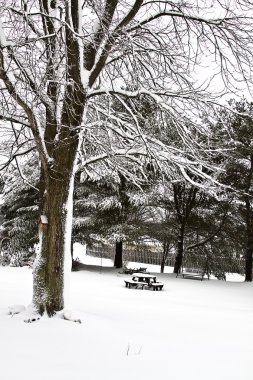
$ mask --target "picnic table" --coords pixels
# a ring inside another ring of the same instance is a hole
[[[129,288],[136,288],[134,289],[141,288],[143,291],[144,287],[146,289],[152,289],[155,291],[162,290],[162,289],[164,285],[162,282],[158,282],[156,278],[156,276],[144,273],[135,273],[131,280],[125,280],[125,286]]]

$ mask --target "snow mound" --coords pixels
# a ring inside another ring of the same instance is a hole
[[[82,323],[81,319],[78,318],[71,310],[65,309],[64,309],[62,314],[64,319],[67,320],[74,322],[81,323]]]
[[[13,306],[9,306],[8,309],[8,313],[9,315],[13,315],[21,313],[25,311],[26,309],[27,308],[23,305],[11,305]]]

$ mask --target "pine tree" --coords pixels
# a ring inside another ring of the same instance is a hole
[[[121,174],[114,171],[113,173],[108,173],[92,179],[87,177],[84,181],[76,185],[74,201],[74,213],[73,236],[73,241],[85,242],[92,245],[94,242],[103,241],[115,245],[115,252],[114,267],[121,268],[123,264],[123,242],[134,241],[143,234],[143,224],[141,210],[141,206],[143,202],[143,191],[134,186]]]
[[[228,150],[227,157],[224,161],[225,173],[220,179],[231,188],[230,193],[234,194],[231,206],[237,228],[242,232],[236,234],[244,250],[245,262],[245,281],[252,281],[253,231],[253,204],[252,200],[253,190],[253,103],[249,103],[244,98],[240,101],[230,100],[231,111],[225,110],[220,110],[220,121],[218,125],[221,129],[226,127],[229,133],[228,138],[224,141],[223,148]]]
[[[19,169],[14,164],[4,176],[4,184],[2,198],[3,203],[0,211],[3,218],[1,232],[1,239],[10,242],[9,247],[9,261],[14,265],[22,265],[26,263],[28,258],[35,254],[35,244],[38,243],[38,230],[37,225],[39,217],[39,207],[38,203],[39,199],[37,186],[39,181],[38,164],[35,159],[31,159],[29,162],[22,165],[22,171],[23,179],[20,175]]]

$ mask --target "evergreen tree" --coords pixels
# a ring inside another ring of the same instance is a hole
[[[34,254],[35,250],[35,243],[38,243],[38,230],[37,225],[39,217],[39,208],[38,203],[39,199],[37,186],[39,181],[38,164],[34,158],[29,160],[29,164],[24,162],[22,166],[22,178],[20,175],[20,166],[11,165],[10,170],[3,176],[4,184],[2,198],[3,203],[0,210],[2,218],[1,235],[1,240],[10,242],[9,247],[9,259],[12,264],[19,265],[26,263],[26,258]]]
[[[253,104],[243,99],[240,101],[231,100],[230,103],[231,110],[220,110],[220,121],[218,125],[221,129],[227,128],[230,136],[224,141],[223,148],[228,150],[227,156],[224,162],[225,172],[221,177],[221,181],[230,186],[229,192],[233,194],[233,201],[231,204],[232,211],[234,214],[234,222],[240,232],[236,234],[241,246],[244,250],[245,262],[245,281],[252,281],[253,232],[253,203],[252,199],[253,191]]]
[[[121,268],[123,264],[123,242],[134,241],[143,234],[143,226],[141,208],[143,201],[143,192],[132,184],[121,174],[114,171],[113,173],[108,173],[101,176],[95,180],[87,177],[83,182],[76,184],[76,188],[74,200],[74,211],[73,240],[90,244],[100,241],[115,244],[115,252],[114,267]]]

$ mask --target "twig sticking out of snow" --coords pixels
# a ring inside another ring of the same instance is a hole
[[[24,319],[24,322],[27,323],[31,323],[36,321],[40,319],[42,317],[38,314],[37,314],[35,315],[34,315],[28,318]]]
[[[128,356],[132,355],[130,356],[135,355],[140,355],[142,350],[142,346],[138,347],[140,348],[134,347],[136,348],[131,348],[130,344],[128,342],[128,345],[126,351],[126,355]]]

